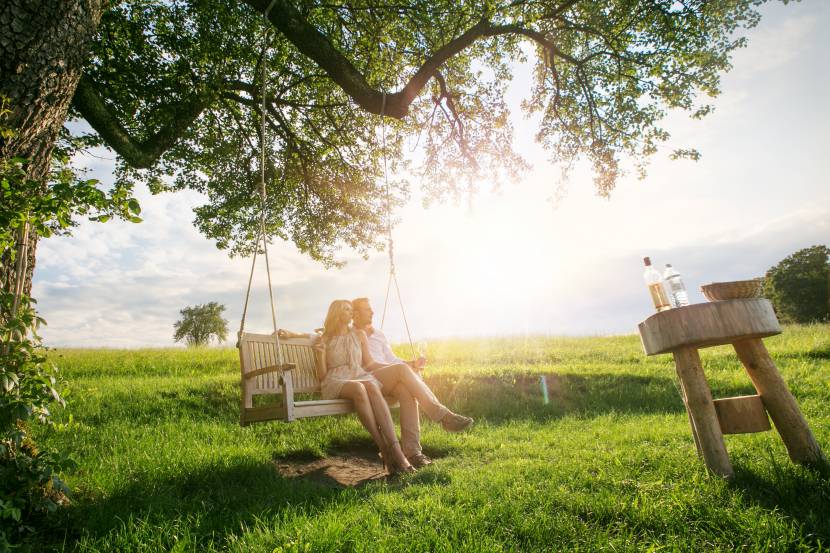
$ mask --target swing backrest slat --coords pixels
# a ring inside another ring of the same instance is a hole
[[[297,366],[292,372],[294,393],[315,393],[320,391],[320,384],[317,378],[315,359],[311,339],[307,338],[280,339],[280,345],[282,352],[282,363],[293,363]],[[263,368],[279,364],[280,360],[276,350],[276,342],[273,335],[263,334],[243,333],[239,344],[245,354],[241,355],[243,379],[246,373]],[[253,378],[252,394],[281,393],[278,373],[267,373]]]

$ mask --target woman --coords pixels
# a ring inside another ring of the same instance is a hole
[[[388,472],[411,472],[415,471],[403,453],[397,437],[389,408],[381,392],[381,383],[373,376],[364,370],[364,359],[367,348],[365,334],[349,327],[352,317],[351,303],[346,300],[335,300],[330,305],[324,324],[323,334],[315,343],[318,378],[321,384],[321,392],[324,399],[350,399],[361,422],[379,448]]]
[[[335,300],[330,306],[325,320],[323,334],[315,344],[318,378],[321,384],[321,391],[324,399],[351,399],[360,420],[382,452],[385,465],[390,472],[410,472],[415,471],[402,450],[396,434],[389,407],[381,391],[384,381],[391,385],[406,379],[403,373],[412,371],[405,365],[384,365],[373,360],[369,352],[365,332],[349,327],[352,320],[352,304],[346,300]],[[439,403],[429,391],[432,401],[428,401],[434,409],[437,419],[466,418],[455,414]],[[428,389],[419,379],[413,379],[412,385]],[[380,380],[368,371],[384,369],[378,373]]]

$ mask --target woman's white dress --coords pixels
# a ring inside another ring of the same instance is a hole
[[[321,383],[321,394],[324,399],[334,399],[339,398],[342,387],[346,382],[354,381],[375,382],[380,388],[382,385],[378,379],[364,370],[362,366],[362,352],[359,338],[356,330],[350,329],[348,334],[323,338],[325,345],[327,370],[325,377]]]

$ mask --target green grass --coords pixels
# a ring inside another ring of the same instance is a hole
[[[424,423],[423,444],[438,462],[408,478],[370,483],[357,489],[334,488],[313,480],[285,479],[275,470],[275,458],[319,456],[336,449],[372,447],[355,416],[238,426],[238,357],[234,349],[164,350],[66,350],[52,352],[70,386],[69,408],[57,414],[62,425],[37,437],[44,443],[70,452],[79,467],[66,477],[73,491],[73,504],[39,527],[36,549],[64,551],[218,551],[249,552],[298,551],[597,551],[826,550],[830,545],[830,477],[792,464],[775,432],[726,437],[737,477],[731,482],[707,475],[697,456],[676,386],[671,356],[644,357],[636,336],[598,338],[511,338],[433,343],[427,380],[450,407],[478,419],[473,431],[460,435],[447,434],[431,422]],[[825,452],[830,453],[830,330],[825,326],[792,327],[766,342]],[[730,348],[713,348],[701,351],[715,398],[751,393],[753,388]],[[545,373],[552,402],[544,405],[538,379]]]

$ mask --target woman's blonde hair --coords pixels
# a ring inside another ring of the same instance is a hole
[[[323,326],[323,338],[327,338],[331,336],[337,327],[342,324],[343,314],[342,316],[344,304],[351,307],[351,302],[347,300],[335,300],[330,304]]]

